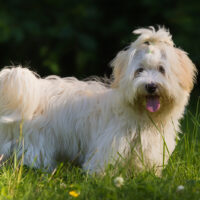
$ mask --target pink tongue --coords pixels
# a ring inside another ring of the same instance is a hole
[[[146,99],[146,109],[150,112],[154,112],[158,111],[160,107],[160,103],[159,98],[158,96],[148,96]]]

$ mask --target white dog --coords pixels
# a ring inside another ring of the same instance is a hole
[[[169,157],[175,148],[177,133],[179,129],[179,121],[182,117],[195,79],[196,68],[185,52],[175,47],[168,31],[161,27],[157,32],[154,28],[140,29],[133,32],[140,35],[136,41],[130,44],[129,48],[120,52],[112,62],[113,70],[113,80],[110,88],[98,81],[80,81],[74,78],[60,78],[56,76],[52,76],[42,79],[30,70],[19,66],[14,68],[5,68],[0,73],[0,153],[5,161],[15,150],[19,158],[23,155],[24,164],[29,166],[52,169],[56,167],[57,163],[66,160],[74,162],[90,172],[102,172],[109,163],[113,164],[128,157],[132,158],[136,169],[150,168],[155,167],[157,169],[167,163]]]

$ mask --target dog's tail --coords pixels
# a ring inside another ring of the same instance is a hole
[[[13,67],[5,68],[1,71],[0,72],[0,122],[7,123],[18,121],[25,119],[31,119],[33,116],[39,104],[40,98],[40,82],[38,77],[32,72],[26,68],[23,68],[19,66],[17,67]]]

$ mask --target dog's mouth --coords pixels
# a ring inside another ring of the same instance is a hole
[[[146,109],[150,112],[152,113],[158,111],[160,108],[160,100],[159,96],[155,95],[148,95],[150,96],[146,96]]]

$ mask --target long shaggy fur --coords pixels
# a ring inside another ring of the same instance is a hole
[[[146,29],[139,29],[133,32],[140,35],[135,42],[131,43],[128,49],[120,52],[112,62],[114,79],[109,88],[99,81],[80,81],[74,78],[63,78],[52,76],[43,79],[28,69],[20,66],[3,69],[0,73],[0,154],[6,160],[15,150],[19,158],[24,151],[24,164],[32,167],[54,169],[59,162],[67,160],[74,162],[90,172],[102,172],[109,163],[114,164],[124,158],[131,157],[136,169],[154,168],[159,171],[159,167],[166,163],[176,144],[175,140],[179,129],[179,121],[183,115],[195,77],[196,68],[185,52],[175,47],[168,31],[160,27],[157,32],[153,27]],[[160,104],[160,108],[154,112],[148,112],[146,98],[150,98],[145,86],[153,82],[157,85],[156,97]],[[22,140],[20,140],[19,123],[23,123]],[[160,70],[159,66],[164,67],[164,72]]]

